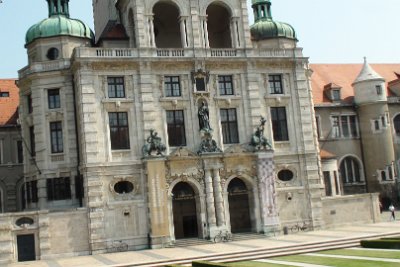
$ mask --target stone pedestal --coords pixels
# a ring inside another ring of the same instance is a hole
[[[152,158],[146,160],[146,164],[148,196],[149,219],[150,223],[149,227],[150,231],[149,236],[149,244],[151,248],[160,248],[170,243],[170,217],[168,213],[167,200],[166,179],[165,158]]]
[[[278,214],[276,196],[275,183],[274,170],[273,155],[273,151],[266,151],[257,153],[257,164],[258,170],[257,170],[259,181],[259,188],[261,203],[261,210],[262,226],[263,230],[266,235],[272,235],[280,231],[280,223]]]

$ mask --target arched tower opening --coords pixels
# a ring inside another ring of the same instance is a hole
[[[208,18],[207,23],[207,28],[208,32],[209,44],[210,48],[232,48],[232,43],[231,26],[230,28],[231,22],[231,14],[229,10],[224,6],[218,3],[213,3],[208,6],[206,13]]]
[[[181,34],[179,20],[180,13],[178,7],[171,2],[159,2],[153,7],[154,21],[154,31],[156,47],[159,48],[182,48]]]

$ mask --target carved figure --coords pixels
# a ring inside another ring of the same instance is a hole
[[[255,132],[252,136],[250,143],[251,146],[255,147],[256,150],[263,150],[272,149],[272,147],[268,140],[264,137],[264,129],[266,121],[266,119],[265,118],[261,116],[260,122],[260,126],[258,126]]]
[[[198,153],[199,154],[205,153],[209,153],[222,152],[222,151],[217,145],[216,141],[212,139],[212,137],[211,133],[207,132],[204,137],[200,145],[200,147]]]
[[[158,134],[155,130],[151,129],[150,131],[150,135],[147,139],[147,144],[146,144],[143,146],[142,151],[144,156],[151,156],[153,151],[157,152],[156,153],[156,155],[163,155],[163,153],[166,149],[166,147],[163,143],[162,145],[161,139],[158,135]]]
[[[204,101],[202,101],[202,103],[198,110],[198,114],[199,124],[200,131],[202,130],[207,131],[207,132],[212,130],[211,126],[210,128],[209,117],[209,110]]]

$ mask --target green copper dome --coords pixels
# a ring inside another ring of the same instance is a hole
[[[94,35],[88,25],[81,21],[76,19],[69,19],[69,13],[68,4],[69,0],[47,0],[49,7],[49,17],[34,25],[28,29],[25,40],[27,45],[37,39],[40,38],[50,37],[64,35],[85,38],[93,40],[94,39]]]
[[[297,40],[296,33],[293,27],[286,23],[275,21],[272,19],[271,10],[271,2],[268,0],[252,0],[252,6],[254,13],[255,22],[250,28],[252,39],[256,41],[269,39],[276,38],[285,38],[290,39]]]

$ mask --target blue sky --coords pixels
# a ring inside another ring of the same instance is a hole
[[[310,58],[310,63],[361,63],[365,55],[370,63],[400,63],[400,36],[398,32],[399,24],[398,13],[400,9],[400,0],[290,0],[272,0],[272,13],[275,20],[289,23],[296,29],[300,46],[304,48],[304,55]],[[27,65],[27,58],[24,43],[25,34],[30,26],[47,17],[47,4],[45,0],[4,0],[0,5],[0,31],[1,35],[0,50],[0,78],[13,78],[18,76],[17,71]],[[93,30],[92,0],[70,0],[70,13],[72,18],[78,18],[89,24]]]

